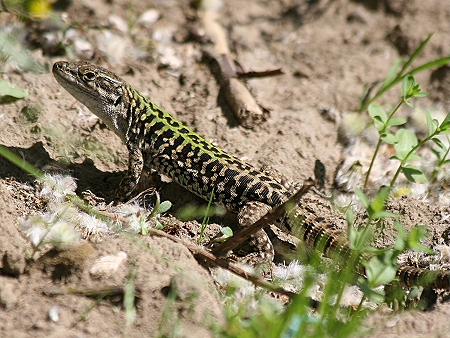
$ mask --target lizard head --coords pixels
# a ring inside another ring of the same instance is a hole
[[[59,61],[54,64],[52,71],[57,82],[79,101],[92,111],[96,115],[112,130],[124,140],[126,135],[128,126],[127,119],[127,107],[125,103],[129,101],[124,97],[129,94],[126,89],[130,85],[113,73],[105,69],[84,61],[73,62]]]

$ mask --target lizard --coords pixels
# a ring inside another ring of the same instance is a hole
[[[206,200],[212,199],[213,203],[222,205],[230,211],[238,214],[238,220],[241,227],[249,226],[271,210],[284,203],[294,194],[278,177],[268,170],[258,168],[224,151],[204,138],[133,88],[131,85],[109,70],[85,61],[68,62],[59,60],[53,66],[52,71],[56,81],[76,99],[98,116],[126,145],[129,153],[128,169],[120,184],[117,194],[118,199],[124,200],[129,198],[136,187],[144,169],[149,167],[167,176],[189,191]],[[318,242],[325,243],[322,252],[326,253],[332,249],[339,253],[346,253],[351,250],[347,239],[340,230],[328,223],[319,215],[305,215],[301,225],[301,239],[305,245],[314,247]],[[406,286],[416,285],[425,277],[428,281],[425,287],[450,290],[450,271],[435,271],[409,266],[400,266],[397,274],[400,281]],[[272,245],[265,232],[261,228],[250,240],[256,251],[260,253],[259,260],[271,260],[274,254]],[[282,227],[289,230],[289,223]]]

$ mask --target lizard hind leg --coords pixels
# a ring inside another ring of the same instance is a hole
[[[238,260],[242,262],[251,265],[259,266],[263,268],[272,262],[274,257],[274,250],[271,242],[265,231],[261,229],[254,233],[248,240],[236,248],[236,253],[243,258]],[[267,212],[271,210],[270,206],[264,203],[256,201],[252,201],[246,203],[238,214],[238,219],[240,227],[247,227],[254,223],[264,216]]]

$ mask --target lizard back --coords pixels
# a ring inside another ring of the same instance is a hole
[[[229,154],[205,139],[134,89],[131,85],[113,73],[105,69],[83,61],[69,63],[61,60],[54,65],[53,72],[58,82],[71,94],[105,122],[125,142],[129,149],[139,149],[143,156],[145,164],[170,177],[186,189],[207,200],[213,195],[213,202],[224,206],[231,211],[238,212],[247,201],[259,201],[272,207],[282,204],[292,195],[284,186],[273,177],[245,162]]]

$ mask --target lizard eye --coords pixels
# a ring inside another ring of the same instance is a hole
[[[122,101],[122,96],[120,96],[115,100],[114,105],[114,106],[118,106]]]
[[[87,81],[91,81],[95,79],[96,76],[94,72],[90,71],[87,72],[83,74],[83,78]]]

